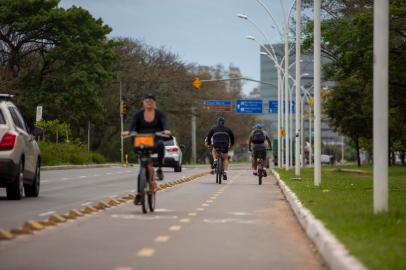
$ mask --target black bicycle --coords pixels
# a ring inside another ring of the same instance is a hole
[[[216,183],[220,184],[222,183],[222,179],[224,175],[223,155],[223,154],[219,149],[218,151],[216,148],[216,156],[217,162],[215,167],[216,175]]]
[[[166,137],[171,137],[166,135],[159,132],[152,134],[139,134],[133,131],[128,137],[134,137],[134,147],[137,153],[139,160],[140,167],[138,177],[138,187],[141,203],[143,213],[147,213],[147,202],[149,207],[150,212],[154,212],[156,203],[156,198],[157,186],[155,178],[155,172],[153,168],[153,164],[151,156],[155,145],[155,136]]]
[[[257,172],[259,183],[259,185],[262,185],[262,179],[265,175],[264,166],[264,160],[261,155],[258,159],[257,157]]]

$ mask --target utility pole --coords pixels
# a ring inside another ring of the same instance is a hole
[[[191,129],[192,135],[192,161],[195,165],[197,161],[196,143],[196,109],[193,105],[192,110],[192,120],[191,125],[192,131]]]
[[[388,122],[388,73],[389,15],[389,1],[385,0],[374,0],[374,39],[373,94],[373,159],[374,163],[373,168],[373,189],[374,213],[384,212],[388,211]]]
[[[284,40],[285,58],[285,105],[284,103],[285,111],[285,160],[286,158],[285,164],[285,168],[287,171],[290,167],[289,148],[290,143],[289,120],[289,87],[289,58],[288,37],[288,30],[289,32],[288,25],[289,19],[285,18]]]
[[[315,138],[314,145],[315,149],[314,154],[314,186],[321,186],[321,162],[320,158],[321,154],[321,111],[320,92],[321,70],[321,49],[320,45],[321,39],[321,0],[314,0],[314,91],[315,107],[314,116],[315,114],[314,133]]]

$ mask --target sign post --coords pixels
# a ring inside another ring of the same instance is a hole
[[[42,120],[42,118],[43,106],[37,106],[36,111],[36,122],[38,122]]]

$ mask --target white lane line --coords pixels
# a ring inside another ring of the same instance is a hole
[[[47,180],[41,180],[41,182],[42,184],[51,182]]]
[[[100,175],[99,174],[95,174],[95,175],[92,176],[94,177],[99,177]]]
[[[82,179],[88,177],[86,176],[79,176],[81,177],[78,177]]]
[[[47,211],[49,212],[45,212],[38,215],[38,216],[43,217],[41,216],[46,216],[51,215],[55,213],[55,211]]]
[[[67,178],[65,177],[61,179],[61,181],[70,180],[71,180],[71,178]]]
[[[119,196],[115,194],[115,195],[108,196],[111,198],[114,198]]]
[[[151,248],[144,248],[140,250],[137,254],[137,256],[142,257],[150,257],[154,255],[155,251],[155,249]]]
[[[157,242],[161,243],[166,242],[170,239],[170,237],[165,235],[161,235],[161,236],[156,237],[154,241]]]
[[[180,219],[180,223],[189,223],[190,221],[190,219],[188,218],[182,218],[184,219]]]
[[[112,175],[112,173],[110,172],[108,173],[105,174],[107,175]]]
[[[169,230],[172,231],[178,231],[182,228],[181,227],[180,225],[174,225],[170,227]]]
[[[80,205],[85,206],[92,204],[92,202],[87,202]]]

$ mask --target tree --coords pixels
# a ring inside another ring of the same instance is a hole
[[[100,89],[113,78],[112,63],[115,57],[112,50],[114,43],[107,40],[106,35],[111,31],[110,27],[104,25],[101,19],[94,19],[89,12],[79,7],[74,6],[66,10],[58,7],[59,0],[33,0],[29,1],[21,0],[5,0],[0,2],[0,49],[1,77],[5,82],[3,90],[9,91],[10,84],[17,95],[17,101],[26,115],[33,115],[37,105],[42,104],[44,108],[44,117],[49,118],[61,118],[73,126],[73,131],[77,134],[81,127],[89,120],[100,118],[103,109],[99,94]],[[28,119],[31,123],[34,119]]]

